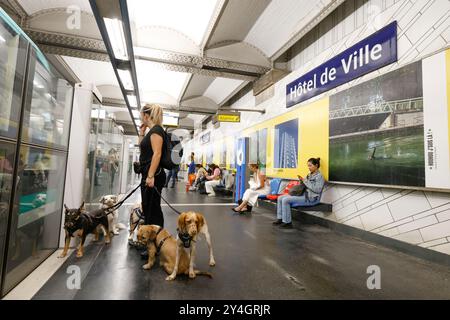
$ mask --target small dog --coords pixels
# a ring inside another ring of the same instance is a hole
[[[135,240],[134,239],[134,235],[140,225],[144,223],[144,219],[141,202],[134,204],[131,208],[129,218],[129,235],[128,239],[131,241]]]
[[[84,243],[88,234],[93,233],[95,234],[95,241],[98,240],[99,235],[97,227],[101,226],[105,235],[105,243],[110,244],[110,234],[106,231],[109,230],[108,219],[103,209],[96,210],[91,212],[86,212],[83,202],[79,209],[69,209],[64,203],[65,213],[65,219],[64,223],[65,235],[65,245],[62,253],[58,258],[64,258],[67,254],[70,244],[71,238],[77,236],[81,238],[76,257],[81,258],[84,253]]]
[[[143,265],[143,269],[147,270],[151,269],[155,261],[155,257],[159,252],[160,256],[160,264],[168,275],[172,274],[175,264],[177,260],[176,256],[177,252],[177,240],[171,236],[169,232],[157,225],[143,225],[139,227],[137,235],[138,242],[143,245],[147,245],[148,255],[148,260],[147,264]],[[189,270],[190,260],[188,255],[185,250],[180,250],[180,256],[177,271],[177,275],[184,274],[189,275]],[[213,278],[210,273],[197,270],[192,271],[197,275],[204,275]]]
[[[215,266],[215,262],[208,227],[205,219],[202,214],[193,212],[183,212],[178,219],[178,231],[176,251],[176,259],[174,268],[171,274],[165,280],[175,280],[180,264],[183,248],[190,248],[189,263],[189,278],[195,278],[196,274],[194,270],[194,263],[196,251],[196,244],[199,234],[204,234],[209,248],[209,266]]]
[[[118,235],[120,230],[122,229],[126,229],[126,226],[123,224],[118,222],[118,210],[114,210],[113,212],[108,215],[109,231],[111,233],[115,235]],[[101,209],[106,209],[113,206],[114,205],[118,202],[118,196],[116,195],[106,195],[101,198],[99,202],[102,204]]]

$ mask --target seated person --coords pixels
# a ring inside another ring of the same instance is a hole
[[[249,166],[250,171],[253,172],[253,180],[249,181],[250,188],[246,190],[243,196],[242,201],[238,207],[232,209],[233,211],[238,212],[250,212],[252,207],[256,204],[259,195],[266,195],[270,193],[270,185],[263,171],[259,168],[258,164],[254,163],[250,163]]]
[[[204,181],[206,180],[207,171],[206,170],[201,164],[196,164],[195,166],[197,170],[196,176],[195,180],[193,184],[190,188],[191,191],[193,191],[197,190],[199,184]]]
[[[298,176],[301,183],[303,183],[305,187],[305,193],[301,196],[294,196],[288,195],[280,196],[277,200],[277,220],[272,224],[278,225],[282,228],[292,228],[291,209],[291,204],[296,203],[308,205],[316,204],[320,202],[320,194],[324,186],[325,181],[324,178],[318,169],[320,168],[320,158],[310,158],[307,163],[310,172],[305,179],[300,176]]]
[[[214,193],[213,187],[219,185],[221,181],[221,172],[220,168],[216,165],[212,164],[208,167],[210,167],[213,173],[212,175],[210,174],[207,175],[206,178],[208,181],[205,182],[205,186],[206,192],[209,196],[215,196],[215,191]]]

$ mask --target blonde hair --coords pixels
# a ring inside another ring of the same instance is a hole
[[[157,104],[146,104],[141,110],[141,112],[149,115],[150,116],[150,120],[156,125],[162,126],[163,118],[163,111],[161,106]]]

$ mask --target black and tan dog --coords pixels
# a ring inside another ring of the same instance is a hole
[[[71,238],[77,236],[81,238],[76,257],[81,258],[84,252],[84,243],[88,234],[93,233],[95,234],[95,241],[97,241],[99,237],[99,232],[98,227],[104,228],[105,240],[106,245],[110,243],[110,235],[108,231],[108,219],[105,210],[101,209],[90,212],[85,211],[84,203],[77,209],[69,209],[64,203],[65,211],[65,220],[64,224],[65,232],[65,246],[63,251],[59,258],[62,258],[66,256],[70,245]]]

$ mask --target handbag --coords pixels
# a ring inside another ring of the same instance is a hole
[[[301,183],[301,184],[293,186],[294,187],[290,188],[288,192],[290,196],[301,196],[305,193],[306,189],[306,188],[305,184]]]
[[[133,162],[133,168],[135,173],[137,174],[141,174],[145,173],[145,170],[148,165],[151,162],[149,161],[148,161],[144,163],[137,162]]]

